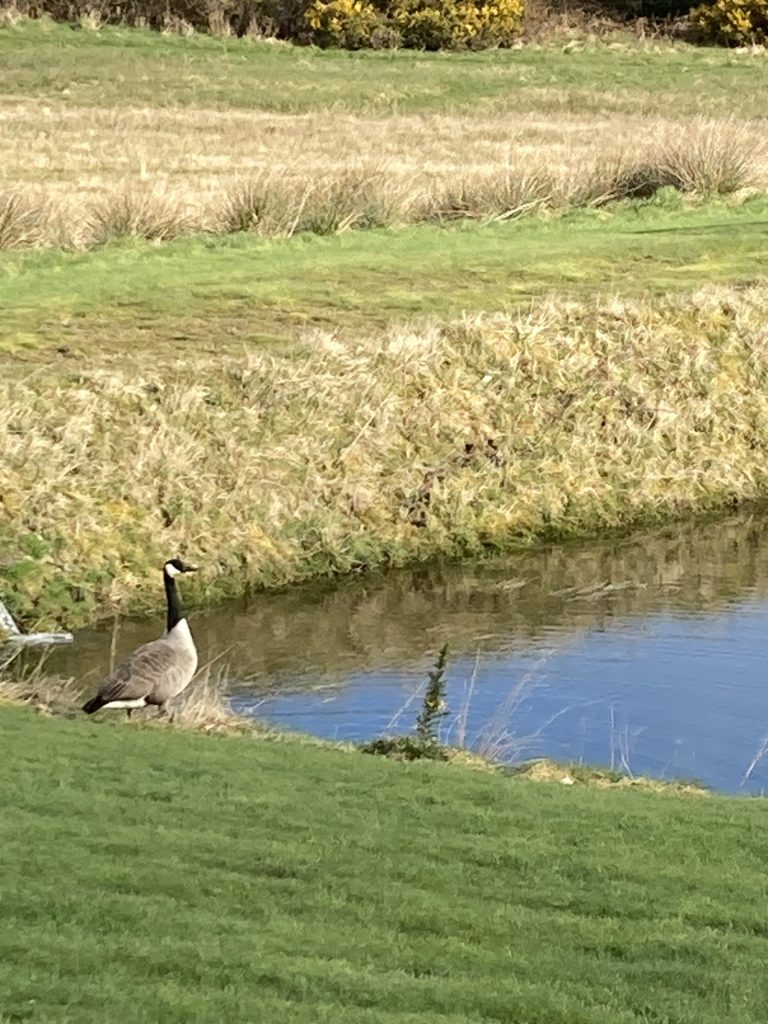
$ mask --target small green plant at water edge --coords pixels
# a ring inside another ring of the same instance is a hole
[[[445,643],[439,652],[434,667],[429,674],[427,687],[421,710],[416,720],[415,729],[416,735],[403,735],[392,737],[382,737],[360,745],[361,752],[387,756],[399,760],[416,760],[424,758],[436,760],[448,760],[448,749],[440,742],[438,734],[438,723],[447,713],[445,698],[446,679],[445,674],[448,647]]]
[[[445,702],[445,670],[448,647],[445,643],[440,650],[434,668],[429,674],[429,680],[422,708],[416,722],[416,734],[424,743],[438,744],[437,724],[447,713]]]

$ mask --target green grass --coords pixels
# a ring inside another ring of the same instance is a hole
[[[0,940],[0,1020],[35,1024],[279,1022],[283,1024],[650,1024],[744,1024],[764,1021],[768,995],[765,962],[766,847],[764,802],[547,786],[421,762],[406,768],[378,758],[285,742],[276,744],[36,717],[8,707],[1,710],[0,861],[3,883]]]
[[[158,105],[200,105],[296,112],[328,108],[387,113],[495,110],[625,111],[669,114],[673,96],[675,113],[763,115],[764,58],[714,49],[592,45],[581,52],[565,54],[560,47],[468,54],[442,54],[321,51],[199,36],[189,39],[135,30],[72,31],[67,25],[31,22],[0,30],[0,66],[3,70],[2,91],[5,95],[62,99],[74,105],[107,106],[126,103]]]
[[[584,298],[596,293],[653,294],[696,288],[706,283],[754,281],[763,274],[768,254],[768,208],[762,198],[740,206],[712,205],[684,211],[633,203],[613,213],[580,212],[546,224],[538,220],[488,226],[435,227],[359,232],[333,237],[303,236],[284,241],[267,241],[246,234],[224,238],[189,238],[160,246],[133,242],[80,254],[49,251],[0,256],[0,277],[4,307],[0,336],[0,349],[22,353],[69,345],[75,353],[98,350],[139,353],[148,345],[156,355],[163,348],[211,351],[292,337],[312,325],[363,331],[396,320],[425,315],[451,316],[465,311],[502,310],[523,306],[550,292]]]

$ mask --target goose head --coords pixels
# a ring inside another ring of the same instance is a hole
[[[165,562],[163,569],[165,575],[171,578],[181,574],[197,571],[197,566],[186,563],[179,558],[175,558]]]

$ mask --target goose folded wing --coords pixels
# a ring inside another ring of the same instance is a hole
[[[104,701],[140,699],[146,697],[174,670],[174,650],[168,643],[161,639],[142,646],[123,662],[103,684],[99,691],[99,695]]]

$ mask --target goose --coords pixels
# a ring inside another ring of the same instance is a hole
[[[181,559],[175,558],[164,563],[163,574],[167,603],[167,628],[162,638],[140,646],[102,683],[96,695],[83,706],[82,710],[89,715],[101,709],[125,709],[129,718],[134,709],[155,705],[163,712],[167,702],[180,694],[192,680],[198,664],[198,655],[187,621],[182,612],[175,577],[180,574],[196,571],[197,567],[184,563]]]

